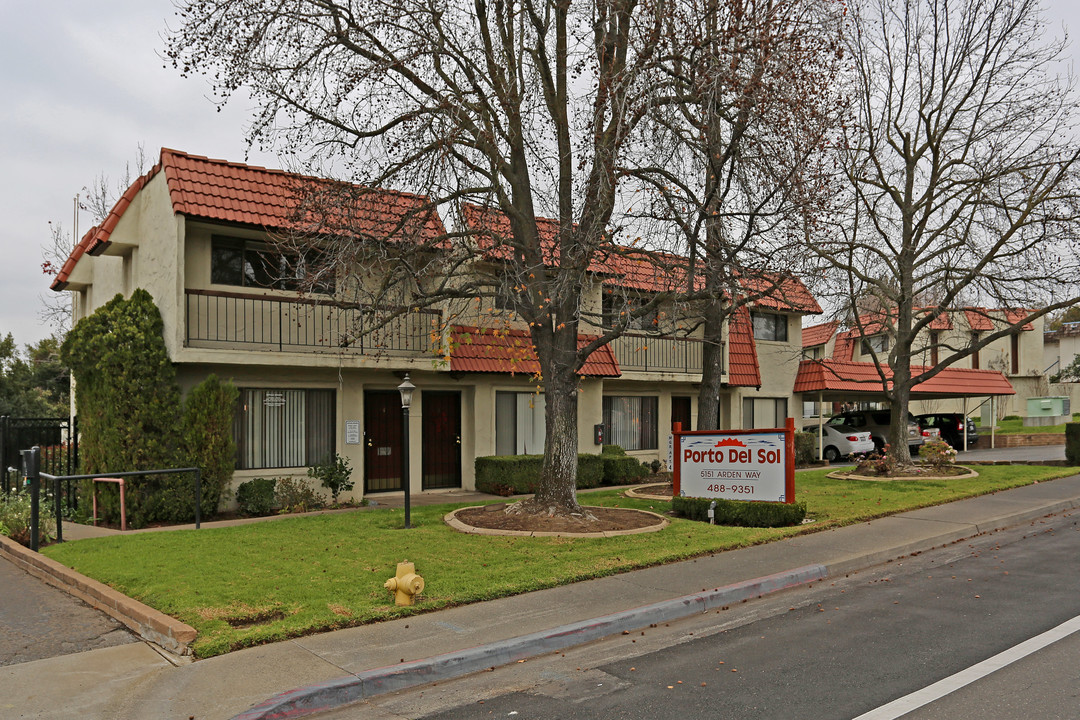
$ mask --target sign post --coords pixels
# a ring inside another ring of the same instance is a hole
[[[734,500],[794,503],[794,419],[787,418],[784,428],[758,430],[684,431],[678,423],[672,433],[674,495],[703,498],[718,498]]]

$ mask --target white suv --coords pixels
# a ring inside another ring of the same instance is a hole
[[[891,420],[891,410],[857,410],[847,411],[831,417],[826,423],[831,426],[847,426],[857,431],[868,431],[878,450],[886,444]],[[923,444],[939,437],[939,431],[935,428],[922,429],[909,412],[907,437],[910,451],[915,454]]]

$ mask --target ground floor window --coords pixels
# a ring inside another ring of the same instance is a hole
[[[604,396],[603,402],[604,443],[620,445],[625,450],[641,450],[656,449],[658,445],[658,429],[657,425],[658,405],[658,398],[654,396]]]
[[[545,437],[545,399],[542,393],[496,392],[495,425],[496,447],[496,455],[542,454],[544,450]]]
[[[743,399],[743,429],[773,428],[784,428],[788,414],[787,407],[788,398],[755,398],[749,397]]]
[[[254,469],[304,467],[323,462],[332,456],[335,450],[335,391],[316,389],[242,388],[234,422],[234,436],[237,446],[237,469]]]

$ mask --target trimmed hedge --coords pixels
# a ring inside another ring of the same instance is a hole
[[[717,525],[748,527],[780,527],[800,524],[806,515],[807,509],[805,501],[790,504],[782,503],[736,501],[716,498],[715,521]],[[673,513],[677,516],[693,520],[708,522],[708,510],[713,500],[708,498],[677,497],[672,500]]]
[[[805,466],[809,465],[816,460],[814,449],[814,436],[808,432],[796,431],[794,434],[794,441],[795,463],[798,466]]]
[[[602,484],[607,485],[615,485],[626,484],[627,480],[648,475],[649,471],[644,465],[634,458],[626,455],[625,451],[618,445],[604,445],[602,451],[601,457],[603,461],[603,475]]]
[[[1066,423],[1065,428],[1065,453],[1067,462],[1073,465],[1080,465],[1080,423]]]
[[[517,455],[513,456],[478,456],[475,461],[476,487],[477,491],[503,496],[535,493],[543,467],[543,455]],[[601,455],[589,454],[579,454],[576,486],[578,490],[598,487],[604,479],[605,467],[604,459]]]
[[[236,494],[237,507],[240,513],[247,516],[262,516],[272,514],[275,502],[275,486],[277,482],[275,478],[256,478],[239,484]]]

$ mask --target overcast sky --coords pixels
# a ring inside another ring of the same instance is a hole
[[[243,136],[251,108],[236,100],[220,114],[208,98],[209,88],[201,78],[184,80],[159,57],[165,24],[175,20],[172,0],[0,0],[0,117],[0,240],[4,253],[0,268],[0,337],[11,331],[20,345],[34,343],[54,331],[41,320],[42,297],[50,295],[50,278],[41,273],[42,249],[50,240],[49,221],[58,221],[70,233],[73,197],[103,173],[115,182],[124,175],[125,164],[134,160],[139,143],[144,146],[150,166],[163,146],[217,158],[281,167],[276,158],[247,149]],[[1043,0],[1053,27],[1080,28],[1080,4],[1073,0]],[[89,228],[93,219],[84,211],[79,220],[80,234]]]

